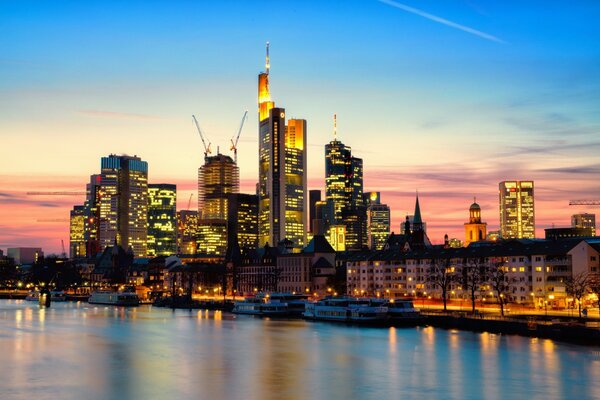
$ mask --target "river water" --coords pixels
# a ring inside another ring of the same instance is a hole
[[[162,309],[145,306],[129,309],[89,305],[85,303],[55,303],[47,310],[34,303],[14,300],[0,300],[0,399],[338,399],[600,399],[600,348],[578,346],[541,339],[427,328],[370,328],[297,320],[269,320],[212,311]]]

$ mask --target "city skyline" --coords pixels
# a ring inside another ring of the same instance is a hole
[[[325,189],[324,146],[333,139],[332,114],[338,113],[338,138],[364,161],[364,191],[379,191],[391,209],[393,231],[398,233],[406,214],[411,214],[417,189],[429,236],[434,243],[442,243],[444,234],[462,239],[473,196],[477,196],[489,232],[499,228],[498,183],[507,180],[534,180],[536,187],[536,237],[543,237],[543,228],[570,225],[571,214],[596,211],[591,207],[568,207],[568,199],[600,199],[597,131],[600,121],[596,111],[600,98],[600,59],[593,41],[600,29],[592,24],[600,10],[597,4],[584,3],[562,10],[558,4],[537,11],[534,6],[511,10],[510,5],[375,1],[353,7],[338,3],[322,5],[322,16],[310,15],[302,3],[283,4],[284,10],[304,17],[300,27],[318,29],[301,38],[275,22],[257,30],[251,20],[261,14],[249,4],[186,5],[165,15],[165,25],[184,25],[157,41],[157,34],[169,30],[150,26],[165,8],[159,4],[143,11],[146,18],[125,27],[126,18],[141,11],[141,7],[108,5],[106,10],[90,16],[91,24],[78,36],[83,23],[76,18],[87,10],[73,5],[42,5],[34,12],[14,2],[2,16],[12,40],[0,65],[0,90],[4,100],[0,112],[0,136],[7,151],[0,161],[0,248],[24,246],[42,247],[46,253],[60,253],[61,239],[69,241],[69,212],[75,204],[83,204],[85,196],[27,196],[28,191],[83,191],[91,173],[98,172],[98,159],[110,153],[137,155],[149,163],[148,182],[177,184],[178,210],[185,209],[190,194],[197,191],[197,171],[203,162],[202,147],[190,117],[195,112],[209,139],[226,154],[244,109],[251,110],[238,147],[241,193],[253,193],[258,178],[257,151],[256,74],[263,69],[264,41],[271,41],[272,96],[294,117],[308,120],[308,189]],[[202,20],[235,7],[250,18],[233,17],[219,25],[196,26],[186,13],[202,11]],[[100,38],[97,34],[109,24],[115,26],[116,35]],[[333,24],[339,31],[327,26],[332,14],[344,18],[345,24]],[[64,25],[41,40],[40,33],[57,22]],[[374,30],[351,33],[361,21]],[[197,41],[212,28],[216,30],[211,40]],[[512,17],[533,26],[509,26]],[[273,11],[264,10],[266,20]],[[415,13],[416,6],[426,14]]]

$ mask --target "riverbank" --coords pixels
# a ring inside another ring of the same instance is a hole
[[[536,317],[504,318],[497,316],[485,315],[471,316],[456,314],[431,313],[424,313],[424,324],[438,328],[464,330],[478,332],[487,332],[499,334],[516,335],[549,339],[582,345],[600,346],[600,322],[596,320],[572,319],[549,319]]]

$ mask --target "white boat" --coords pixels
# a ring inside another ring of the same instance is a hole
[[[52,302],[63,302],[67,300],[66,295],[67,294],[63,291],[50,291],[51,299]]]
[[[247,298],[242,301],[235,301],[232,313],[274,317],[277,316],[289,316],[288,303],[276,301],[272,302],[266,297],[262,297],[258,296],[258,297]]]
[[[423,319],[423,317],[420,311],[414,307],[412,300],[404,299],[378,300],[372,300],[372,304],[378,304],[387,307],[388,311],[388,316],[392,324],[402,323],[411,324],[417,323]]]
[[[39,290],[36,290],[29,292],[25,299],[27,301],[39,301],[40,297],[40,292]]]
[[[336,298],[328,298],[312,303],[307,303],[304,317],[308,319],[357,323],[384,322],[387,318],[387,307],[371,304],[368,299]]]
[[[136,293],[128,292],[120,292],[108,290],[99,290],[92,292],[88,300],[88,303],[93,304],[111,305],[122,306],[138,306],[140,303],[139,298]]]
[[[299,317],[304,313],[306,305],[308,301],[309,296],[304,294],[282,293],[271,293],[268,300],[272,303],[278,302],[283,303],[287,303],[289,315]]]

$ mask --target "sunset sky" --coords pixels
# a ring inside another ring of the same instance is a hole
[[[536,236],[543,237],[543,228],[568,225],[574,212],[600,212],[600,208],[568,206],[569,199],[600,199],[600,3],[595,1],[446,1],[420,0],[304,1],[140,1],[136,2],[84,1],[3,1],[0,6],[0,247],[41,246],[47,253],[60,252],[62,238],[68,250],[70,208],[84,202],[84,196],[27,196],[28,191],[84,191],[90,174],[100,172],[100,158],[111,153],[137,155],[149,163],[149,182],[178,184],[178,208],[185,208],[193,192],[192,208],[196,208],[197,174],[204,152],[190,115],[195,114],[214,147],[229,155],[229,143],[245,110],[250,110],[238,150],[243,192],[253,192],[258,175],[257,74],[264,69],[264,42],[271,42],[271,92],[277,106],[286,108],[288,117],[307,119],[308,131],[309,189],[324,189],[324,145],[332,139],[332,115],[337,112],[338,138],[364,160],[365,191],[382,191],[382,200],[392,208],[392,230],[397,232],[405,214],[412,213],[417,189],[430,240],[440,244],[444,234],[462,239],[469,206],[476,195],[489,230],[498,229],[498,183],[503,180],[535,180]]]

